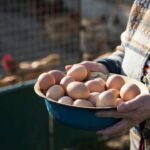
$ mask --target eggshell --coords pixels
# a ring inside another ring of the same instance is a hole
[[[74,78],[70,76],[66,76],[62,78],[60,82],[60,86],[61,84],[65,90],[68,85],[70,83],[76,80],[72,79]]]
[[[120,91],[116,89],[109,89],[109,91],[112,91],[116,97],[119,97],[120,95]]]
[[[105,88],[106,84],[105,80],[104,80],[101,78],[97,78],[93,80],[99,81],[100,85]]]
[[[69,105],[72,105],[73,103],[73,99],[71,97],[67,96],[64,96],[58,99],[58,103]]]
[[[121,98],[117,98],[116,101],[115,107],[116,105],[116,107],[120,104],[124,102],[125,101]]]
[[[104,91],[105,90],[105,86],[100,84],[101,83],[97,80],[90,80],[86,82],[85,85],[89,88],[90,92],[99,92],[99,93]]]
[[[86,79],[88,74],[88,72],[85,66],[84,66],[80,64],[76,64],[72,66],[72,67],[67,73],[68,76],[72,76],[76,81],[82,81]]]
[[[116,97],[112,91],[108,90],[106,91],[105,91],[101,93],[100,92],[99,98],[96,102],[96,107],[115,107],[116,105]]]
[[[96,101],[97,101],[99,97],[99,93],[97,92],[92,92],[94,93],[90,93],[90,95],[88,99],[95,107],[96,105]]]
[[[84,66],[85,66],[88,71],[88,75],[90,75],[91,71],[91,67],[92,68],[92,72],[94,72],[95,69],[93,69],[93,63],[95,67],[96,65],[96,68],[100,66],[99,65],[98,63],[93,61],[92,63],[89,63],[89,61],[84,61],[80,63]]]
[[[67,86],[67,92],[70,97],[74,99],[87,99],[89,96],[90,92],[88,88],[86,87],[84,83],[76,81],[72,82]]]
[[[130,100],[134,98],[141,93],[140,89],[136,84],[132,83],[127,83],[121,88],[120,93],[120,95],[123,100],[126,101]]]
[[[77,99],[73,102],[73,106],[80,107],[94,107],[94,106],[90,101],[82,99]]]
[[[56,84],[59,84],[61,80],[65,75],[62,71],[56,70],[52,70],[48,72],[50,74],[54,76],[55,78]]]
[[[121,88],[125,83],[124,79],[119,75],[115,75],[117,74],[113,75],[112,75],[109,77],[108,78],[106,82],[106,85],[108,89],[112,88],[110,89],[115,89],[120,90]]]
[[[46,97],[56,101],[63,96],[64,96],[64,89],[59,85],[55,85],[51,87],[50,87],[46,93]]]
[[[37,80],[37,81],[39,85],[39,87],[40,89],[45,91],[50,87],[55,84],[55,80],[54,76],[47,73],[43,73],[41,74],[40,74]]]

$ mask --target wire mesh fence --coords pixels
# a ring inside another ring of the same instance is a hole
[[[51,0],[20,0],[22,1],[16,0],[2,0],[0,3],[0,60],[6,54],[11,54],[15,60],[20,61],[30,61],[38,59],[45,57],[49,54],[56,53],[61,56],[60,59],[62,65],[68,63],[73,63],[79,61],[80,56],[79,41],[79,28],[80,24],[79,19],[80,15],[79,8],[79,2],[78,0],[66,3],[62,0],[53,1]],[[1,67],[0,72],[2,74],[2,69]]]
[[[127,1],[123,0],[124,1],[114,0],[107,0],[109,1],[101,0],[82,0],[81,3],[81,10],[82,18],[81,22],[83,29],[80,33],[81,33],[81,48],[83,52],[83,58],[86,59],[91,59],[91,60],[99,55],[108,51],[112,52],[115,48],[116,46],[120,44],[120,36],[124,29],[125,30],[130,8],[131,6],[131,1]]]
[[[4,56],[8,54],[12,56],[13,60],[18,63],[20,68],[13,62],[11,66],[15,71],[23,68],[28,73],[34,72],[36,67],[41,69],[43,65],[52,67],[54,62],[55,68],[63,69],[66,64],[70,64],[79,62],[83,60],[91,60],[97,57],[101,54],[105,52],[112,51],[120,42],[120,34],[125,28],[129,12],[131,2],[130,0],[126,1],[110,0],[106,1],[102,0],[20,0],[1,0],[0,3],[0,61],[3,60],[7,61],[10,60],[10,57],[5,60]],[[4,66],[1,62],[0,69],[0,75],[5,75],[7,71],[7,67],[11,64]],[[52,54],[57,54],[57,58],[55,55]],[[21,75],[25,74],[23,72]]]

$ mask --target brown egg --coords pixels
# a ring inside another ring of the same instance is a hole
[[[73,65],[73,66],[67,73],[68,76],[72,76],[76,81],[82,81],[86,79],[88,74],[88,72],[85,66],[84,66],[80,64],[77,64]]]
[[[50,87],[46,93],[46,97],[56,101],[63,96],[64,96],[64,89],[59,85],[55,85],[51,87]]]
[[[99,81],[97,80],[90,80],[86,82],[85,85],[89,88],[90,92],[99,92],[100,93],[104,91],[105,89],[105,85],[101,85]]]
[[[136,84],[132,83],[127,83],[121,88],[120,93],[121,98],[125,101],[131,100],[132,99],[141,93],[140,89]]]
[[[124,78],[119,75],[112,75],[109,77],[108,78],[106,82],[106,85],[108,89],[112,88],[110,89],[115,89],[120,90],[121,88],[125,83],[124,79],[122,79]]]
[[[104,87],[105,89],[106,83],[104,79],[103,81],[103,79],[99,77],[99,78],[94,79],[97,81],[99,81],[100,85]]]
[[[72,82],[67,86],[67,92],[70,97],[74,99],[87,99],[89,96],[90,92],[88,88],[86,87],[84,83],[76,81]]]
[[[115,107],[116,106],[117,106],[125,101],[121,98],[117,98],[116,101]]]
[[[120,95],[120,91],[116,89],[109,89],[109,91],[112,91],[116,97],[119,97]]]
[[[70,83],[76,80],[72,79],[74,78],[70,76],[66,76],[62,78],[60,82],[60,86],[61,84],[65,90],[68,85]]]
[[[62,71],[56,70],[52,70],[48,72],[50,74],[54,76],[55,78],[56,84],[59,84],[61,80],[65,75]]]
[[[80,107],[94,107],[94,106],[90,101],[82,99],[77,99],[73,102],[73,106]]]
[[[72,105],[73,103],[73,99],[71,97],[67,96],[64,96],[58,99],[58,103],[69,105]]]
[[[108,91],[105,91],[101,93],[100,94],[98,100],[96,102],[96,107],[115,107],[116,103],[116,97],[112,91],[110,90],[106,90]]]
[[[90,95],[88,99],[95,107],[96,105],[96,101],[98,100],[99,96],[100,93],[96,92],[92,92],[94,93],[90,93]]]
[[[55,84],[55,80],[54,76],[47,73],[43,73],[40,75],[39,76],[37,80],[38,85],[39,84],[40,89],[45,91],[50,87]]]

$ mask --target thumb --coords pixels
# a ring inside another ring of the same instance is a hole
[[[72,67],[72,65],[68,65],[66,66],[65,67],[66,72],[67,71],[71,69]]]
[[[133,99],[126,102],[124,102],[120,103],[117,107],[118,112],[122,112],[123,113],[132,111],[139,108],[141,105],[141,99],[140,101],[139,96],[138,96]]]

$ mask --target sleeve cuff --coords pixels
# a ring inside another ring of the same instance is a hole
[[[99,63],[101,63],[106,66],[109,72],[111,73],[115,73],[120,74],[121,72],[121,67],[120,63],[111,59],[106,58],[106,59],[97,60],[96,62]]]

